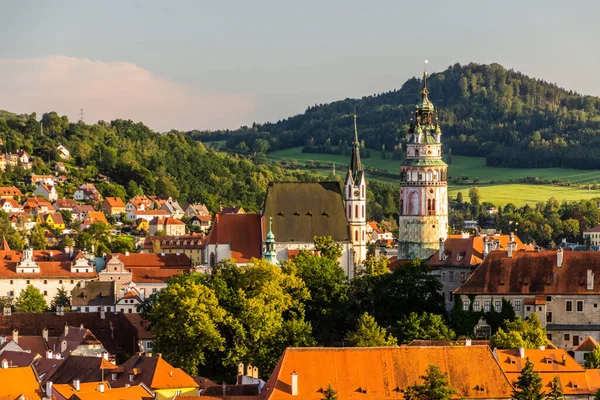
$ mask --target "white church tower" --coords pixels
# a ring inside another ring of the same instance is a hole
[[[368,236],[366,232],[366,181],[360,159],[360,144],[358,138],[356,119],[356,113],[354,113],[354,137],[351,160],[345,181],[346,214],[350,229],[354,253],[354,264],[359,265],[363,263],[366,258]]]
[[[436,117],[434,120],[434,106],[428,98],[427,79],[427,72],[424,72],[422,95],[422,101],[416,106],[415,119],[411,121],[408,133],[406,158],[401,167],[401,176],[399,210],[399,234],[398,259],[428,259],[439,247],[440,239],[447,239],[448,223],[447,180],[447,165],[442,159],[441,130]]]

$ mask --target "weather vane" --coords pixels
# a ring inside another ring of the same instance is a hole
[[[427,72],[427,68],[428,60],[426,60],[428,59],[424,60],[424,68],[425,72]]]

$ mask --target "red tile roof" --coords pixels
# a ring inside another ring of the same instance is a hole
[[[287,348],[263,390],[266,399],[271,400],[289,399],[320,400],[323,396],[322,392],[330,383],[337,392],[340,399],[349,400],[365,400],[374,399],[381,400],[402,398],[402,391],[420,381],[428,365],[437,365],[442,371],[448,373],[449,386],[458,392],[451,397],[458,399],[503,399],[511,397],[512,387],[488,346],[450,346],[448,347],[398,347],[352,348]],[[298,396],[291,396],[291,375],[294,371],[298,374]]]
[[[9,250],[10,251],[0,251],[0,279],[14,278],[19,277],[51,277],[56,278],[60,277],[71,278],[93,278],[98,276],[92,267],[91,272],[86,272],[73,273],[70,271],[71,263],[67,255],[62,252],[55,250],[33,250],[33,260],[39,265],[40,273],[22,273],[16,271],[17,265],[22,260],[22,252]],[[51,251],[53,255],[51,259],[50,255]]]
[[[184,388],[196,388],[199,386],[192,377],[188,375],[182,370],[172,366],[159,356],[150,357],[135,355],[126,361],[122,366],[123,372],[116,381],[111,382],[111,387],[122,387],[128,384],[135,385],[143,383],[148,387],[153,390]],[[130,380],[129,373],[135,373],[134,379]]]
[[[600,225],[597,226],[592,228],[585,231],[583,232],[586,233],[595,233],[600,232]]]
[[[124,202],[118,197],[106,197],[105,200],[108,206],[115,208],[124,208],[125,206]]]
[[[588,336],[579,346],[574,349],[575,352],[580,351],[589,352],[593,351],[597,346],[598,348],[598,343],[592,336]]]
[[[208,240],[208,244],[229,244],[232,258],[239,262],[248,262],[252,258],[261,258],[261,233],[260,229],[261,223],[261,218],[259,214],[217,214]]]
[[[149,224],[154,225],[185,225],[185,223],[175,218],[169,217],[164,218],[154,217],[149,223]]]
[[[168,279],[172,277],[181,273],[189,272],[189,269],[175,269],[153,268],[131,268],[132,278],[133,283],[166,283]]]
[[[428,260],[428,264],[432,266],[454,266],[475,267],[483,262],[484,254],[484,239],[497,241],[499,245],[498,249],[506,251],[508,243],[510,239],[510,235],[491,235],[487,236],[481,235],[476,236],[472,235],[465,237],[461,235],[450,235],[444,243],[444,259],[439,261],[439,250],[434,253],[432,257]],[[517,245],[517,251],[526,248],[517,236],[514,236],[514,240]]]
[[[107,260],[107,262],[116,257],[124,264],[125,268],[166,268],[187,269],[191,268],[192,264],[191,261],[187,255],[170,253],[164,254],[129,253],[128,255],[120,253],[115,254],[111,254]]]
[[[459,294],[535,294],[543,295],[574,294],[589,294],[596,295],[600,290],[600,279],[595,279],[593,290],[587,290],[587,271],[591,270],[593,274],[600,276],[600,252],[590,251],[563,251],[563,262],[561,268],[557,267],[557,251],[523,252],[514,252],[512,258],[508,257],[505,251],[493,251],[485,260],[454,293]]]
[[[21,196],[23,195],[21,191],[17,188],[13,186],[11,187],[0,187],[0,196]]]
[[[170,214],[167,211],[163,210],[137,210],[133,211],[133,213],[138,216],[142,215],[151,216],[157,216],[161,215],[166,216]]]
[[[33,400],[42,399],[43,395],[41,388],[36,376],[35,371],[32,366],[16,368],[0,368],[0,382],[2,383],[0,386],[0,398],[5,399],[18,399],[22,396],[27,399]]]
[[[137,330],[138,334],[138,339],[142,340],[147,339],[152,339],[153,337],[150,328],[151,324],[143,319],[139,313],[124,313],[125,316],[131,324]]]

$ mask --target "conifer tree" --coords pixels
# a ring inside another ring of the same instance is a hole
[[[387,332],[385,328],[379,326],[375,320],[374,317],[365,312],[361,316],[359,319],[356,331],[348,333],[348,339],[354,342],[354,345],[358,347],[368,347],[389,346],[393,346],[397,345],[397,340],[392,336],[387,334]]]
[[[600,400],[600,387],[596,392],[594,396],[594,400]]]
[[[592,369],[596,369],[600,368],[600,346],[596,347],[594,350],[588,354],[584,364],[585,368]]]
[[[60,306],[64,307],[65,311],[70,311],[71,303],[71,301],[69,295],[65,289],[63,285],[61,288],[59,288],[56,294],[51,303],[51,311],[56,311],[57,307]]]
[[[527,358],[525,366],[521,372],[521,374],[514,385],[514,389],[512,393],[512,398],[516,400],[541,400],[545,397],[542,392],[542,379],[533,369],[534,364]]]
[[[546,400],[564,400],[565,398],[558,376],[555,376],[552,383],[552,387],[551,390],[546,397]]]
[[[450,400],[452,395],[457,393],[455,389],[450,388],[448,383],[447,374],[442,372],[438,366],[434,365],[429,365],[424,376],[420,376],[424,383],[407,387],[404,396],[405,400]]]
[[[337,391],[333,389],[333,388],[330,382],[326,390],[323,391],[323,395],[322,400],[338,400]]]

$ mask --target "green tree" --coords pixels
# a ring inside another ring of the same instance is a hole
[[[327,258],[337,261],[342,255],[342,245],[334,242],[332,236],[325,236],[321,237],[314,237],[314,241],[315,249],[319,252],[321,256]]]
[[[506,331],[501,328],[491,337],[491,346],[503,349],[527,348],[531,350],[547,344],[546,330],[541,325],[536,313],[533,313],[528,319],[523,320],[518,316],[515,321],[506,323]]]
[[[471,187],[469,190],[469,197],[471,205],[475,206],[479,205],[481,201],[481,197],[479,189],[476,187]]]
[[[63,286],[59,288],[56,294],[52,300],[50,310],[52,311],[56,311],[58,306],[64,307],[65,311],[70,311],[71,307],[71,300],[69,295]]]
[[[45,238],[45,228],[40,225],[36,225],[31,231],[29,238],[29,245],[34,249],[39,250],[43,250],[47,248],[47,244]]]
[[[64,249],[68,247],[72,247],[74,245],[74,241],[68,235],[64,237],[60,244],[60,246],[63,250]]]
[[[27,313],[38,313],[46,311],[47,307],[44,297],[40,291],[36,288],[29,284],[24,291],[20,294],[15,303],[17,311]]]
[[[326,388],[323,392],[322,400],[337,400],[338,398],[337,391],[332,387],[331,383],[329,383],[327,389]]]
[[[550,391],[546,397],[546,400],[564,400],[565,398],[563,391],[562,386],[558,377],[559,376],[555,376],[552,382],[551,390]]]
[[[512,394],[512,398],[516,400],[541,400],[545,397],[542,392],[542,378],[533,370],[534,364],[527,358],[525,366],[521,372],[520,376],[514,384],[514,388]]]
[[[111,253],[116,253],[135,252],[135,247],[133,237],[124,235],[118,236],[111,241],[109,246]]]
[[[594,400],[600,400],[600,387],[596,392],[594,396]]]
[[[584,364],[585,368],[592,369],[596,369],[600,368],[600,346],[596,346],[591,352],[587,354]]]
[[[397,340],[387,332],[385,328],[379,326],[373,317],[367,313],[365,313],[359,318],[356,330],[348,333],[347,338],[353,342],[356,347],[368,347],[389,346],[393,346],[397,345]]]
[[[420,376],[423,381],[422,383],[407,387],[404,394],[404,398],[407,400],[450,400],[453,394],[457,394],[457,391],[449,387],[448,378],[448,374],[442,372],[438,366],[434,365],[429,365],[424,375]]]
[[[455,338],[455,334],[453,330],[449,328],[442,316],[430,313],[424,313],[420,315],[414,312],[413,312],[398,322],[398,334],[399,338],[402,343],[407,343],[413,340],[451,340]]]
[[[385,255],[381,254],[382,255],[367,257],[364,263],[364,274],[373,275],[381,275],[389,272],[389,259]]]
[[[154,348],[162,353],[166,360],[175,366],[182,368],[189,374],[196,375],[198,370],[198,365],[204,362],[208,352],[224,349],[225,340],[219,330],[220,325],[224,323],[226,316],[226,311],[221,307],[214,291],[203,283],[197,272],[186,276],[181,276],[168,282],[167,287],[151,296],[152,306],[150,310],[142,308],[142,317],[152,324],[154,343]]]

